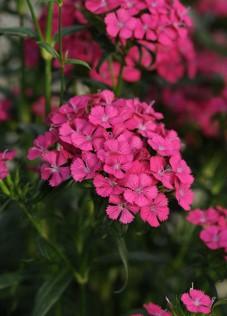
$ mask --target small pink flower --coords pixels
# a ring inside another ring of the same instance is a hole
[[[43,154],[48,151],[49,148],[53,145],[54,145],[57,140],[57,138],[55,134],[51,132],[47,132],[44,134],[39,136],[35,139],[33,143],[33,147],[29,149],[27,157],[29,160],[33,160],[37,158],[42,157]]]
[[[143,221],[148,222],[150,226],[155,227],[156,227],[160,226],[160,222],[166,221],[168,218],[169,214],[168,201],[165,195],[161,193],[159,193],[153,201],[151,201],[149,205],[141,208],[140,215]]]
[[[147,312],[149,316],[171,316],[171,313],[162,309],[161,307],[157,305],[152,303],[147,303],[149,304],[145,304],[144,307]]]
[[[153,40],[157,40],[157,35],[155,31],[154,30],[154,19],[152,15],[150,14],[143,14],[138,21],[137,26],[135,30],[135,37],[139,39],[143,39],[144,37],[148,40],[155,41]]]
[[[82,154],[82,158],[75,158],[70,168],[71,169],[71,173],[74,180],[80,182],[84,180],[90,179],[94,178],[95,173],[99,170],[100,166],[100,163],[97,158],[95,154],[88,152],[86,152]]]
[[[181,147],[181,144],[179,139],[175,131],[169,131],[166,137],[161,136],[157,134],[156,134],[148,140],[149,145],[155,150],[162,156],[171,156],[178,153]]]
[[[123,192],[123,188],[113,179],[108,177],[105,177],[99,174],[97,174],[94,178],[93,182],[96,189],[97,194],[103,197],[107,197],[111,195],[118,195],[122,193]]]
[[[112,175],[118,179],[121,179],[125,177],[125,172],[129,170],[131,168],[132,164],[131,158],[133,158],[129,155],[123,155],[115,157],[113,155],[111,158],[111,156],[105,159],[104,170],[106,172],[111,175]]]
[[[7,177],[9,173],[7,165],[7,161],[13,160],[14,159],[16,155],[16,151],[14,150],[5,150],[4,152],[0,152],[0,179],[2,180]]]
[[[211,313],[212,303],[213,303],[211,298],[202,291],[191,288],[189,292],[190,293],[185,293],[181,296],[181,300],[185,306],[188,311],[194,313],[210,314]]]
[[[136,211],[137,213],[137,208],[129,205],[126,201],[119,196],[110,196],[109,203],[111,204],[107,207],[106,212],[108,217],[113,220],[119,220],[120,222],[124,224],[128,224],[132,222],[134,219]]]
[[[111,119],[115,118],[118,114],[118,111],[114,107],[109,105],[109,106],[104,107],[100,106],[97,106],[93,108],[89,116],[89,120],[92,124],[97,125],[99,125],[105,128],[109,128],[113,125],[111,123]]]
[[[201,231],[200,236],[200,237],[209,248],[214,250],[220,248],[220,230],[218,226],[209,226]]]
[[[164,186],[169,189],[173,189],[173,174],[171,168],[169,167],[168,166],[165,160],[165,158],[159,156],[155,156],[150,158],[150,169],[153,175],[157,180],[161,181]]]
[[[42,165],[40,170],[41,174],[41,178],[44,180],[48,180],[50,185],[54,187],[57,186],[69,178],[70,174],[70,168],[66,165],[67,163],[67,159],[63,153],[58,151],[49,151],[51,152],[46,152],[42,155],[44,162]]]
[[[219,218],[218,212],[211,208],[206,211],[205,211],[198,209],[191,211],[188,216],[187,219],[189,222],[195,225],[208,225],[217,223],[217,222]]]
[[[1,99],[0,97],[0,122],[4,122],[10,119],[9,111],[11,107],[11,105],[12,105],[10,100],[8,99],[3,99],[5,98]]]
[[[175,185],[176,187],[176,198],[179,204],[182,208],[186,210],[190,210],[191,204],[192,204],[194,195],[190,188],[190,186],[182,184],[178,184],[177,181]]]
[[[92,12],[92,13],[99,14],[105,13],[112,10],[113,9],[117,7],[117,6],[121,3],[117,1],[119,0],[86,0],[85,3],[86,9]]]
[[[127,10],[123,9],[120,9],[115,12],[117,13],[110,13],[106,16],[105,21],[107,28],[107,32],[110,36],[115,38],[118,34],[120,38],[125,40],[130,38],[133,34],[133,30],[134,31],[137,24],[137,20],[133,17],[131,16]]]
[[[190,173],[192,172],[184,160],[182,160],[179,154],[176,155],[172,156],[170,159],[170,165],[175,175],[180,181],[180,182],[184,184],[191,185],[194,180],[194,179]]]
[[[124,193],[125,200],[132,204],[134,203],[139,206],[142,207],[149,205],[150,201],[154,199],[157,195],[157,189],[152,178],[146,174],[132,174],[127,177],[126,186],[127,188]]]

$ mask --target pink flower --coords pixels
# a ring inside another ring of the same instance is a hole
[[[86,9],[94,13],[99,14],[105,13],[112,10],[113,9],[117,7],[120,3],[118,0],[86,0],[85,3]]]
[[[49,131],[35,140],[33,146],[29,151],[29,159],[40,157],[42,161],[41,172],[41,178],[49,181],[50,185],[56,186],[71,177],[76,181],[92,180],[97,194],[103,197],[109,197],[110,201],[107,211],[108,217],[126,224],[133,220],[136,213],[140,213],[141,219],[154,227],[158,226],[169,217],[168,201],[167,197],[176,190],[175,194],[180,205],[186,209],[190,208],[192,193],[190,189],[192,181],[184,180],[188,184],[181,183],[183,173],[187,178],[190,173],[189,168],[180,157],[180,142],[176,132],[166,130],[164,124],[160,122],[162,115],[154,110],[153,106],[137,99],[128,99],[116,98],[111,91],[106,90],[86,96],[78,96],[73,98],[52,113],[49,123],[50,127]],[[222,210],[222,215],[218,220],[222,227],[226,227]],[[164,144],[163,150],[155,140],[159,136]],[[155,152],[155,156],[151,156],[151,149],[148,145],[149,140],[153,141],[152,153]],[[170,165],[170,160],[174,170],[173,171]],[[179,168],[183,168],[182,175]]]
[[[118,34],[120,38],[125,40],[130,38],[131,37],[132,37],[134,31],[137,24],[137,20],[133,17],[131,16],[127,10],[123,9],[120,9],[115,12],[117,13],[110,13],[106,16],[105,21],[107,28],[107,32],[110,36],[115,38]]]
[[[96,189],[97,194],[103,197],[107,197],[111,195],[118,195],[122,193],[123,192],[123,188],[119,186],[119,185],[114,179],[114,178],[105,177],[99,174],[97,174],[94,178],[93,182]]]
[[[105,128],[110,128],[111,126],[111,119],[112,119],[118,115],[117,109],[111,106],[101,107],[103,106],[97,106],[93,108],[89,117],[89,121],[93,124],[95,125],[99,125]]]
[[[171,168],[169,167],[168,166],[164,158],[159,156],[155,156],[150,158],[150,169],[153,175],[157,180],[161,181],[164,186],[169,189],[173,189],[173,174]]]
[[[175,155],[170,158],[170,164],[175,175],[180,181],[180,182],[184,184],[191,185],[194,180],[194,179],[190,173],[192,172],[184,160],[181,159],[180,155]]]
[[[125,200],[132,204],[134,203],[139,206],[141,207],[149,205],[150,201],[156,197],[157,195],[157,189],[152,178],[146,174],[131,174],[126,181],[126,186],[127,188],[124,193]]]
[[[144,37],[148,40],[149,40],[153,41],[157,39],[157,35],[155,31],[153,30],[155,29],[154,20],[155,16],[154,18],[151,14],[142,14],[144,15],[140,16],[140,20],[138,20],[137,26],[135,30],[135,37],[139,39],[143,39]]]
[[[165,195],[161,193],[159,193],[153,201],[151,201],[149,205],[141,208],[140,215],[143,221],[148,222],[150,226],[155,227],[156,227],[160,226],[160,222],[166,221],[168,218],[169,214],[168,201]]]
[[[157,305],[152,303],[147,303],[149,304],[145,304],[144,307],[147,312],[149,316],[171,316],[171,313],[162,309],[161,307]]]
[[[182,208],[186,210],[190,210],[190,207],[193,201],[193,197],[194,197],[193,193],[188,185],[180,184],[177,182],[175,183],[176,191],[176,197],[179,204]]]
[[[65,165],[67,164],[67,159],[63,153],[58,151],[49,151],[51,152],[46,152],[42,155],[44,162],[41,167],[40,172],[41,170],[41,178],[44,180],[48,180],[50,185],[54,187],[57,186],[69,178],[70,174],[70,170],[69,166]]]
[[[50,147],[56,143],[57,137],[51,132],[47,132],[44,134],[39,136],[35,139],[33,143],[33,147],[29,149],[27,157],[29,160],[33,160],[37,158],[42,157],[43,154],[47,152]]]
[[[217,222],[219,218],[218,212],[214,209],[210,208],[206,211],[205,211],[198,209],[191,211],[187,217],[187,220],[191,223],[195,225],[208,225],[217,223]]]
[[[164,137],[157,134],[154,134],[148,141],[149,145],[155,150],[162,156],[171,156],[178,153],[181,147],[181,144],[176,132],[172,131],[169,131],[167,135],[165,136]]]
[[[4,152],[0,152],[0,179],[2,180],[7,177],[9,173],[7,165],[7,161],[13,160],[14,159],[16,155],[16,151],[14,150],[8,151],[10,150],[5,150]]]
[[[9,120],[10,117],[9,112],[9,111],[11,107],[11,101],[8,99],[1,99],[0,97],[0,122],[4,122],[8,120]]]
[[[143,0],[124,0],[120,2],[120,3],[122,7],[123,8],[127,10],[131,15],[135,15],[141,11],[141,10],[145,9],[146,6]]]
[[[219,234],[220,231],[218,227],[216,226],[210,226],[201,231],[200,236],[201,240],[203,240],[206,245],[211,249],[218,249],[220,245],[219,242],[220,241]]]
[[[200,236],[201,240],[205,241],[204,242],[210,249],[214,250],[224,247],[222,248],[226,248],[227,246],[227,229],[222,230],[217,226],[209,226],[201,231]]]
[[[124,224],[128,224],[132,222],[134,219],[136,211],[137,213],[137,208],[132,206],[128,206],[130,205],[126,202],[119,196],[110,196],[109,203],[111,204],[107,207],[106,212],[108,217],[113,220],[118,220],[122,223]]]
[[[131,168],[132,164],[132,157],[129,155],[123,155],[121,156],[116,156],[118,157],[112,156],[111,158],[111,156],[105,159],[104,170],[106,172],[111,175],[112,175],[118,179],[121,179],[125,177],[125,172]]]
[[[210,314],[211,313],[212,303],[213,303],[211,298],[202,291],[191,288],[189,292],[190,293],[185,293],[181,296],[181,300],[185,306],[188,311],[194,313]]]
[[[71,169],[71,173],[74,180],[80,182],[84,180],[91,179],[93,179],[95,175],[96,171],[98,171],[100,167],[100,163],[97,158],[96,155],[89,152],[86,152],[82,154],[82,158],[75,158],[70,168]]]

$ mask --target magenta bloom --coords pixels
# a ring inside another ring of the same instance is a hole
[[[29,159],[40,157],[42,161],[41,170],[41,178],[49,181],[51,186],[57,186],[71,177],[76,182],[90,180],[94,185],[97,194],[104,198],[109,198],[109,204],[106,211],[109,218],[126,224],[131,222],[138,213],[143,221],[156,228],[164,221],[168,219],[169,213],[168,203],[169,193],[174,194],[180,205],[185,209],[189,210],[192,200],[191,183],[192,181],[189,168],[180,157],[180,142],[176,132],[167,130],[161,120],[163,115],[155,111],[151,104],[141,102],[137,99],[128,99],[116,98],[112,91],[104,90],[104,91],[86,96],[71,97],[70,101],[54,111],[50,116],[50,127],[49,131],[38,137],[29,151]],[[162,139],[163,144],[159,145],[158,136]],[[152,149],[148,146],[152,141]],[[159,147],[164,144],[164,148]]]
[[[202,239],[207,246],[207,247],[213,250],[215,250],[223,247],[224,249],[227,245],[227,229],[223,230],[222,230],[217,226],[209,226],[201,231],[200,235],[201,241]]]
[[[103,197],[108,197],[111,195],[119,195],[123,192],[123,188],[120,187],[120,186],[115,180],[108,177],[105,177],[99,174],[95,176],[93,182],[96,189],[97,194]]]
[[[9,111],[11,107],[11,101],[8,99],[1,99],[0,97],[0,122],[2,122],[6,121],[10,119]]]
[[[155,199],[147,206],[141,208],[141,210],[140,215],[143,221],[148,222],[151,227],[156,227],[160,226],[160,222],[166,221],[168,218],[169,214],[168,201],[165,195],[161,193],[159,193]]]
[[[194,313],[210,314],[211,313],[212,303],[212,299],[202,291],[194,289],[190,289],[189,293],[185,293],[181,296],[181,300],[185,306],[188,311]]]
[[[70,169],[67,165],[66,167],[67,162],[67,158],[65,156],[62,152],[54,151],[50,151],[52,152],[47,152],[43,154],[43,158],[44,162],[41,167],[41,178],[44,180],[48,180],[50,185],[54,187],[59,185],[61,183],[68,179],[70,175]]]
[[[157,195],[157,189],[152,178],[146,174],[131,174],[126,181],[126,187],[129,188],[125,190],[124,194],[125,200],[132,204],[134,203],[139,206],[142,207],[149,205],[150,201],[150,200],[154,199]]]
[[[7,165],[7,162],[14,159],[16,155],[16,151],[14,150],[5,150],[4,152],[0,152],[0,180],[2,180],[8,176],[9,172]]]
[[[132,222],[134,220],[135,214],[138,210],[138,208],[131,206],[118,196],[110,196],[109,203],[111,204],[107,207],[106,212],[109,218],[113,220],[118,220],[122,223],[124,224],[128,224]]]
[[[147,312],[149,316],[171,316],[171,313],[162,309],[161,307],[157,305],[152,303],[147,303],[149,304],[145,304],[144,307]]]
[[[73,162],[71,166],[71,173],[74,180],[80,182],[84,180],[91,179],[93,179],[95,175],[96,171],[98,171],[100,167],[100,164],[96,156],[96,155],[93,154],[88,152],[84,152],[86,153],[83,153],[82,158],[76,158]]]
[[[113,9],[119,5],[118,0],[87,0],[85,3],[86,9],[94,13],[99,14],[105,13]]]
[[[118,34],[121,39],[127,39],[131,37],[133,37],[132,36],[137,24],[137,20],[126,10],[124,9],[120,9],[115,12],[117,13],[110,13],[106,16],[105,21],[105,22],[107,26],[107,33],[112,37],[116,37]]]
[[[33,143],[33,147],[29,149],[27,157],[30,160],[34,160],[34,159],[42,157],[43,154],[46,153],[51,146],[54,145],[57,139],[56,135],[53,135],[55,134],[51,132],[47,132],[44,134],[39,136],[35,139]]]
[[[206,211],[205,211],[198,209],[191,211],[187,217],[187,220],[191,223],[195,225],[208,225],[217,223],[219,216],[218,212],[214,209],[212,208],[210,208]]]

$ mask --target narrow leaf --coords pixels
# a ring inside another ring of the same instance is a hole
[[[71,26],[62,28],[62,35],[63,37],[69,35],[71,35],[82,30],[86,28],[86,26],[84,25],[75,25]],[[59,33],[57,33],[59,32],[55,33],[53,38],[55,42],[57,41],[59,37]]]
[[[6,289],[6,288],[14,286],[18,284],[23,278],[23,277],[20,273],[14,272],[16,273],[8,273],[0,275],[0,290]]]
[[[91,69],[88,63],[85,62],[81,60],[77,59],[68,59],[64,62],[67,64],[77,65],[81,65],[81,66],[85,67],[90,70]]]
[[[12,36],[27,37],[31,37],[35,38],[36,37],[36,33],[31,29],[24,27],[8,27],[4,28],[0,28],[0,35],[8,35]]]
[[[123,286],[118,290],[115,291],[116,294],[119,294],[124,291],[127,285],[128,281],[128,254],[126,246],[125,241],[122,237],[118,237],[117,240],[117,245],[119,254],[123,264],[125,274],[125,278]]]
[[[35,304],[32,316],[45,316],[50,310],[58,300],[59,300],[63,293],[69,285],[71,281],[72,277],[69,273],[68,271],[64,270],[63,271],[55,275],[54,275],[41,286],[38,292],[35,300]]]

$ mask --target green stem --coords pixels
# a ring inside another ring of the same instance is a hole
[[[54,2],[50,2],[48,6],[48,14],[47,19],[46,36],[46,42],[49,44],[51,44],[52,40],[52,24],[53,16]]]
[[[35,12],[33,8],[32,4],[30,0],[26,0],[27,2],[27,4],[29,8],[33,22],[35,29],[37,33],[38,37],[40,41],[43,41],[43,37],[39,23],[36,17]]]
[[[64,104],[63,103],[65,86],[64,71],[64,59],[63,48],[63,44],[62,37],[63,39],[62,32],[62,3],[59,3],[58,6],[59,10],[58,19],[58,29],[59,27],[58,34],[59,34],[58,39],[59,47],[60,65],[60,86],[61,84],[60,93],[60,105]]]
[[[19,201],[17,201],[18,204],[25,215],[34,229],[35,229],[38,234],[49,246],[49,247],[53,249],[54,251],[58,256],[66,265],[72,272],[73,275],[77,283],[78,283],[77,275],[77,271],[76,271],[71,263],[62,251],[49,239],[36,222],[33,217],[30,213],[26,205],[23,203]]]
[[[45,60],[45,91],[46,109],[45,107],[46,116],[50,113],[51,109],[51,92],[52,74],[52,60],[48,58],[46,59]]]
[[[86,316],[86,284],[81,284],[80,287],[80,316]]]
[[[115,89],[115,93],[117,97],[118,95],[118,98],[121,94],[123,84],[123,80],[122,75],[123,77],[123,73],[124,65],[122,60],[121,65],[119,76],[117,85]]]
[[[26,103],[26,82],[25,77],[26,79],[25,68],[24,49],[24,40],[25,39],[21,38],[20,43],[20,49],[21,67],[20,86],[20,103],[19,114],[21,117],[21,121],[24,122],[29,122],[30,117],[29,112],[29,110]],[[18,8],[20,24],[20,28],[24,26],[24,0],[20,0],[18,3]]]

